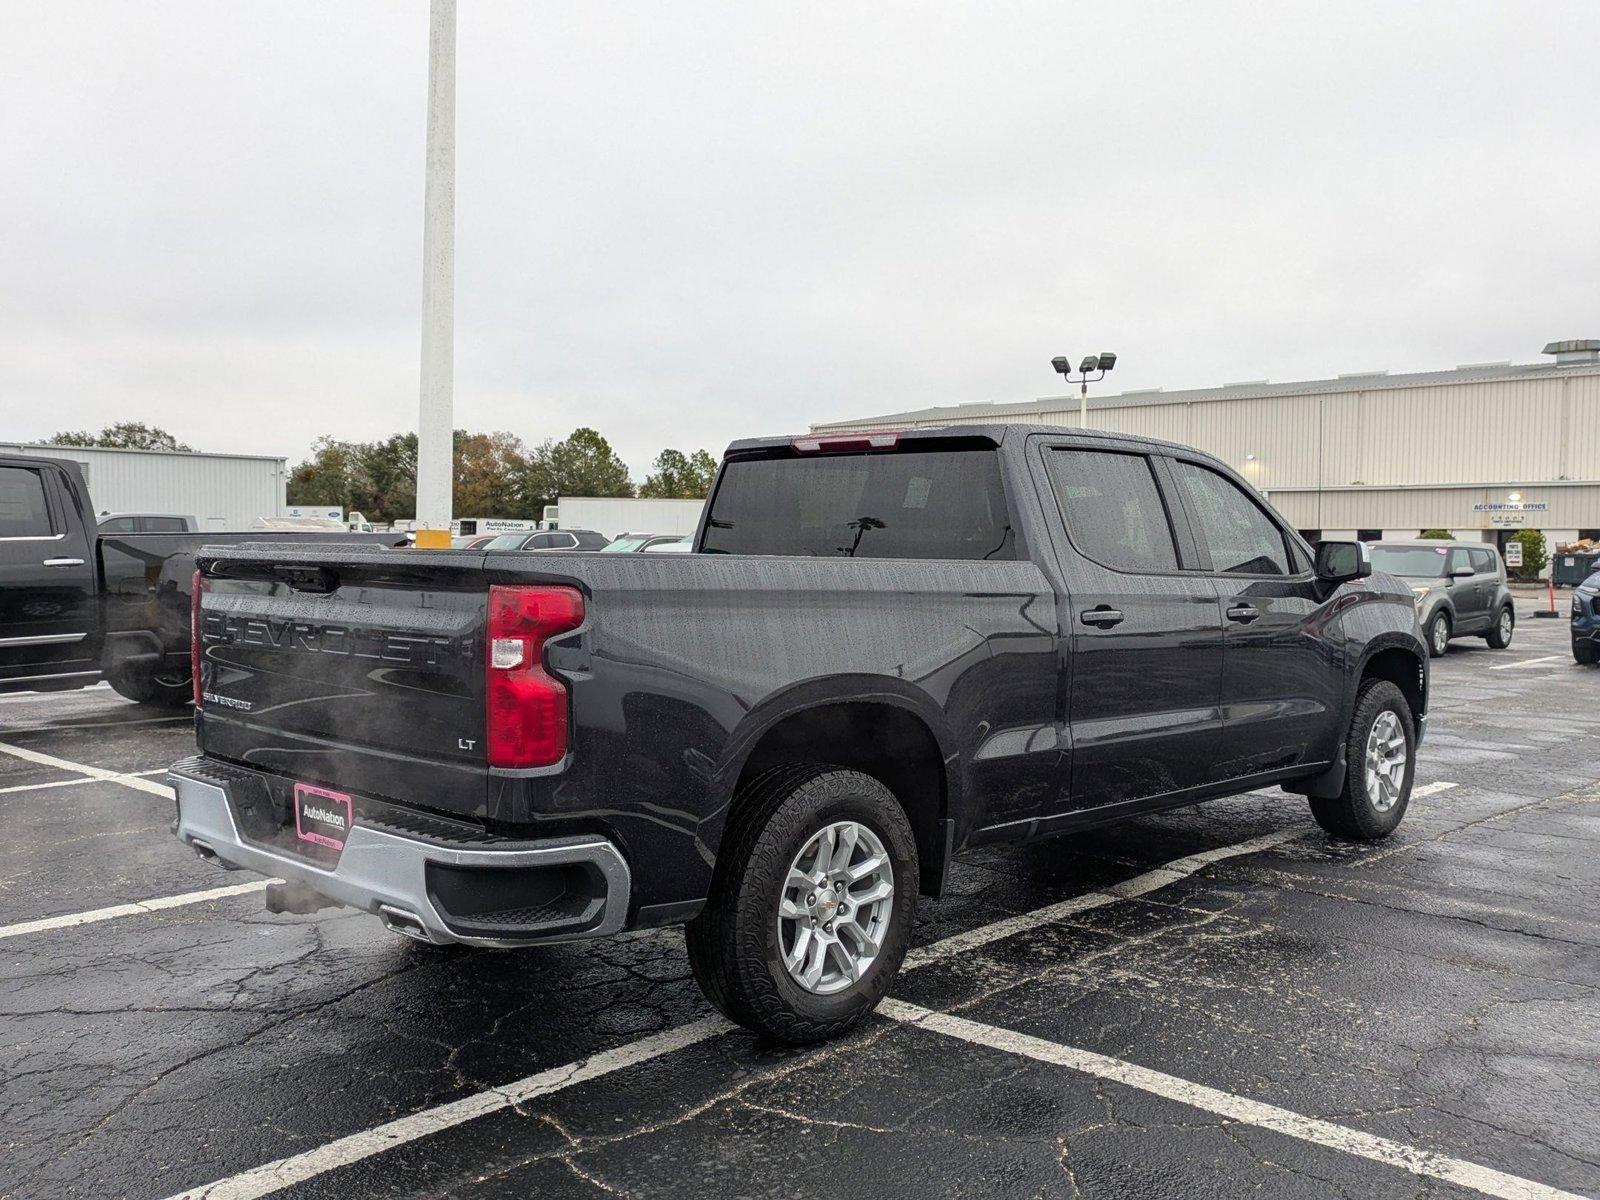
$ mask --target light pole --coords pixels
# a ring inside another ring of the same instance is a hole
[[[1104,352],[1096,356],[1086,356],[1079,365],[1079,379],[1073,379],[1070,360],[1063,355],[1051,359],[1053,368],[1070,383],[1077,382],[1081,384],[1080,397],[1080,426],[1087,428],[1087,382],[1103,379],[1106,373],[1112,370],[1117,360],[1116,353]]]
[[[453,297],[455,165],[455,76],[456,0],[431,0],[423,242],[423,289],[417,477],[416,547],[449,549],[451,541],[453,463]]]

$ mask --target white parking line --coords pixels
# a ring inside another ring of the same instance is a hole
[[[1414,787],[1411,794],[1412,799],[1437,794],[1452,789],[1458,786],[1455,782],[1436,781],[1431,783]]]
[[[708,1018],[558,1067],[363,1131],[174,1196],[169,1200],[257,1200],[276,1191],[387,1150],[544,1095],[674,1052],[735,1028],[720,1018]],[[1176,860],[1141,874],[1105,892],[1096,892],[943,939],[908,955],[902,970],[910,971],[1066,915],[1144,893],[1185,878],[1211,863],[1275,846],[1299,836],[1299,832],[1283,831]]]
[[[0,927],[0,939],[100,922],[128,916],[139,915],[261,891],[278,880],[264,879],[202,891],[159,897],[54,917],[37,919]]]
[[[142,785],[129,782],[150,776],[167,774],[167,767],[154,770],[148,771],[116,774],[108,779],[96,777],[86,777],[42,783],[11,786],[0,788],[0,795],[71,786],[76,786],[107,781],[121,783],[136,787]],[[164,787],[161,794],[171,794]]]
[[[1523,668],[1564,659],[1566,655],[1556,654],[1513,662],[1498,664],[1487,668],[1496,671],[1502,670]]]
[[[86,777],[85,780],[109,781],[170,798],[174,794],[171,787],[140,777],[151,772],[136,774],[121,773],[74,762],[51,755],[6,743],[0,743],[0,752],[34,764],[72,772]]]
[[[879,1013],[898,1021],[992,1049],[1067,1068],[1197,1108],[1231,1122],[1240,1122],[1407,1171],[1417,1176],[1438,1179],[1506,1200],[1581,1200],[1576,1195],[1482,1165],[1432,1152],[1269,1104],[1239,1096],[1129,1062],[888,998],[878,1008]]]

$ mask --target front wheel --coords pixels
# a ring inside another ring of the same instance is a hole
[[[1409,804],[1415,768],[1416,743],[1413,716],[1405,696],[1394,683],[1384,680],[1370,680],[1360,690],[1346,741],[1346,770],[1343,788],[1336,798],[1310,798],[1314,817],[1324,830],[1337,837],[1369,841],[1388,837],[1400,823]]]
[[[1441,657],[1447,652],[1451,635],[1451,623],[1449,615],[1441,610],[1429,621],[1427,639],[1430,656],[1436,658]]]
[[[1587,639],[1581,640],[1574,638],[1572,645],[1572,650],[1575,661],[1581,665],[1594,665],[1600,661],[1600,647],[1593,641]]]
[[[1493,626],[1486,636],[1487,645],[1495,649],[1505,649],[1510,646],[1514,630],[1515,618],[1511,607],[1507,604],[1500,612]]]
[[[685,930],[691,967],[707,998],[729,1018],[751,1030],[788,1042],[807,1043],[837,1036],[864,1020],[888,991],[909,945],[918,889],[919,868],[915,838],[904,809],[883,784],[859,772],[824,766],[779,767],[758,777],[735,797],[718,858],[707,906]]]

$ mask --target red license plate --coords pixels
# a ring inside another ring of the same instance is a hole
[[[353,802],[349,795],[308,784],[296,783],[293,790],[296,830],[298,839],[336,850],[342,850],[353,822]]]

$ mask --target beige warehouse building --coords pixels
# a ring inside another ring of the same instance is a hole
[[[1462,537],[1501,542],[1518,528],[1541,528],[1551,544],[1600,535],[1600,389],[1600,340],[1553,342],[1543,350],[1549,361],[1524,364],[1487,363],[1414,374],[1365,373],[1283,384],[1255,381],[1184,391],[1151,390],[1088,398],[1087,425],[1092,429],[1155,437],[1200,447],[1232,465],[1269,496],[1274,505],[1310,538],[1413,537],[1422,529],[1445,528]],[[818,433],[1003,422],[1079,425],[1079,397],[1071,394],[1019,403],[976,403],[813,424]]]

